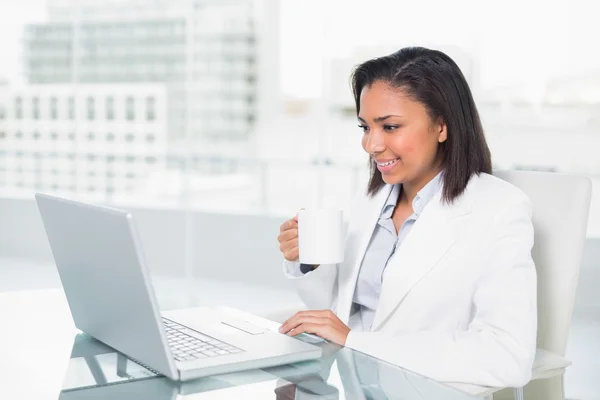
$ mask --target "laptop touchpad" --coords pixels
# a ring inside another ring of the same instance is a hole
[[[222,319],[221,322],[223,324],[237,329],[252,335],[255,335],[265,333],[266,329],[246,321],[234,319]]]

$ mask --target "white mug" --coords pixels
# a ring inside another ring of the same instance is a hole
[[[305,209],[298,212],[298,237],[299,259],[300,263],[316,265],[342,263],[344,256],[343,211],[338,209]]]

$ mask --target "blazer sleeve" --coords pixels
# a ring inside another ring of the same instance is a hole
[[[522,387],[530,380],[536,348],[537,316],[536,273],[531,254],[534,236],[529,199],[521,192],[493,219],[487,247],[486,264],[482,269],[473,298],[474,316],[467,330],[450,332],[426,331],[404,334],[383,331],[373,332],[350,332],[347,338],[346,346],[441,382],[464,383],[495,387]]]
[[[334,301],[337,296],[337,278],[338,264],[325,264],[321,265],[316,269],[305,274],[300,273],[300,263],[284,260],[283,265],[284,274],[293,284],[300,297],[307,307],[314,310],[330,309],[334,309]]]

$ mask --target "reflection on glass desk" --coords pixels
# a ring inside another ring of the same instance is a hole
[[[76,329],[71,318],[67,302],[62,290],[50,290],[20,291],[0,293],[0,312],[3,327],[0,331],[0,399],[73,399],[77,400],[100,399],[170,399],[181,398],[204,399],[350,399],[430,399],[461,400],[483,398],[496,390],[472,385],[447,385],[427,379],[361,353],[325,342],[317,343],[323,350],[322,359],[259,370],[254,370],[208,377],[184,383],[174,382],[133,361]],[[266,328],[277,330],[279,324],[253,314],[250,320]]]
[[[476,398],[410,373],[357,352],[327,343],[321,344],[325,356],[318,360],[262,369],[208,377],[185,383],[172,381],[144,366],[140,365],[82,332],[75,337],[69,365],[60,397],[61,400],[118,399],[172,400],[181,397],[199,399],[272,399],[280,400],[305,399],[426,399],[463,400]]]

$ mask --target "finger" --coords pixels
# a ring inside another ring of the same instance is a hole
[[[288,334],[293,337],[298,335],[302,333],[307,333],[314,334],[321,337],[324,337],[323,333],[324,333],[325,326],[317,324],[309,323],[305,323],[300,325]]]
[[[307,311],[302,311],[298,313],[297,319],[302,321],[307,320],[314,319],[318,319],[322,323],[330,326],[334,326],[341,322],[337,316],[330,310],[305,310]]]
[[[288,222],[290,221],[286,221],[280,225],[280,233],[285,231],[287,228]]]
[[[300,317],[296,319],[293,319],[281,326],[280,331],[282,333],[287,333],[295,329],[299,326],[307,323],[311,324],[326,325],[330,324],[330,321],[324,318],[308,316],[304,317]]]
[[[285,242],[290,239],[287,236],[287,230],[283,230],[285,231],[280,231],[279,236],[278,234],[277,240],[281,243]]]
[[[284,325],[293,319],[305,316],[315,316],[319,317],[321,312],[327,311],[329,310],[302,310],[297,312],[287,319],[282,325]]]
[[[283,232],[291,227],[292,221],[294,221],[295,220],[291,219],[284,222],[280,225],[280,232]]]
[[[298,227],[298,223],[296,220],[292,219],[289,220],[283,223],[280,229],[281,232],[285,231],[289,229],[297,228]]]
[[[298,261],[299,257],[299,254],[298,247],[296,246],[289,251],[284,253],[284,258],[288,260],[289,261]]]
[[[298,237],[298,230],[297,228],[293,228],[287,230],[279,234],[280,241],[284,242],[289,241]]]
[[[279,247],[281,252],[285,254],[286,253],[291,251],[295,248],[298,247],[298,239],[294,239],[294,240],[283,242],[281,242]]]

